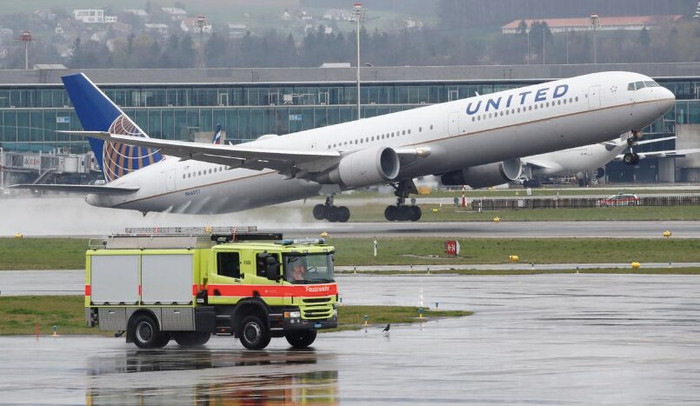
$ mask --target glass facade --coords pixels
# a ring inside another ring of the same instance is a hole
[[[296,85],[285,84],[171,85],[102,85],[102,90],[131,117],[150,137],[192,141],[196,132],[213,132],[217,123],[221,123],[228,139],[234,143],[251,140],[265,134],[283,134],[350,121],[356,117],[356,88],[354,84],[313,84]],[[65,91],[61,85],[0,86],[0,145],[7,151],[47,152],[58,149],[75,153],[88,153],[88,144],[80,137],[57,133],[57,130],[82,130]],[[538,82],[513,80],[495,82],[368,83],[361,86],[362,117],[370,117],[432,104],[529,85]],[[673,91],[677,98],[676,107],[665,116],[644,130],[650,136],[675,134],[675,124],[700,123],[700,79],[659,79],[659,83]],[[654,145],[653,148],[673,148],[673,140],[670,144]]]

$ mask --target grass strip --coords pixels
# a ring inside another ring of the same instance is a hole
[[[497,264],[508,263],[509,255],[518,255],[521,263],[547,264],[552,263],[630,263],[636,260],[642,264],[652,262],[700,262],[700,239],[664,239],[660,234],[658,239],[566,238],[506,238],[496,239],[433,237],[420,237],[378,238],[378,256],[373,257],[373,238],[329,238],[328,242],[336,248],[336,266],[399,265],[437,265]],[[84,269],[87,240],[59,238],[52,239],[38,238],[26,238],[22,239],[0,238],[0,269],[20,270],[25,269],[39,270],[46,269]],[[444,242],[449,239],[457,239],[461,247],[460,257],[447,256],[444,252]]]
[[[643,206],[621,207],[581,208],[549,208],[498,210],[477,212],[469,208],[457,207],[447,202],[441,206],[437,204],[419,204],[422,211],[421,222],[492,222],[495,217],[499,218],[501,222],[522,221],[636,221],[642,219],[646,221],[687,221],[700,220],[700,206]],[[368,204],[350,206],[351,214],[350,222],[384,222],[384,210],[387,204]],[[306,217],[307,221],[313,221],[310,212]]]
[[[0,269],[13,270],[31,269],[35,270],[52,269],[80,269],[85,267],[85,253],[88,247],[88,240],[79,238],[0,238]]]
[[[85,326],[85,311],[83,296],[7,296],[0,298],[0,335],[36,335],[37,325],[41,336],[51,335],[53,331],[53,326],[57,326],[57,333],[61,335],[101,335],[110,336],[115,332],[109,331],[103,331],[98,328],[89,328]],[[387,306],[356,306],[340,305],[339,310],[339,327],[332,330],[350,330],[362,328],[366,314],[371,325],[381,325],[389,323],[409,323],[417,321],[420,315],[418,307]],[[441,311],[423,308],[423,314],[424,318],[462,317],[473,313],[465,311]]]
[[[660,235],[658,239],[617,239],[601,238],[595,239],[557,238],[511,238],[493,239],[434,237],[377,238],[378,246],[378,255],[373,257],[373,238],[329,238],[329,243],[336,248],[336,265],[355,265],[359,266],[382,265],[433,265],[503,264],[508,263],[510,255],[518,255],[520,263],[548,264],[555,263],[629,263],[636,261],[641,263],[658,262],[700,262],[700,239],[665,239]],[[444,252],[444,242],[449,239],[455,239],[459,241],[461,248],[459,257],[447,256]]]

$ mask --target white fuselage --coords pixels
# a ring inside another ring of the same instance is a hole
[[[599,143],[552,152],[523,158],[522,160],[524,165],[530,163],[547,165],[540,167],[535,166],[530,169],[530,175],[534,177],[562,175],[567,174],[576,174],[582,172],[595,171],[615,159],[615,157],[628,147],[626,143],[619,142],[607,149],[605,144]]]
[[[607,141],[627,131],[640,129],[657,119],[671,107],[675,99],[672,93],[663,87],[651,87],[634,91],[627,91],[629,82],[652,80],[645,76],[627,72],[603,72],[494,93],[300,132],[277,137],[267,137],[246,144],[264,148],[321,151],[337,150],[344,154],[370,147],[383,146],[399,149],[420,148],[430,150],[429,155],[402,164],[397,180],[447,172],[498,161]],[[165,211],[206,214],[231,212],[305,198],[319,194],[323,185],[310,181],[286,177],[272,170],[227,169],[223,166],[192,160],[180,161],[173,156],[118,179],[110,184],[116,186],[139,186],[139,192],[120,196],[88,195],[88,202],[95,205],[147,211]]]

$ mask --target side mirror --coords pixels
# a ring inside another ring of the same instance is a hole
[[[280,264],[274,256],[268,256],[265,260],[265,267],[266,275],[267,279],[276,281],[282,278],[280,271]]]

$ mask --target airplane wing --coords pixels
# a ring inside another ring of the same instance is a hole
[[[670,140],[677,138],[676,136],[668,136],[670,137],[665,137],[653,139],[644,140],[635,142],[635,145],[640,145],[654,143]]]
[[[195,160],[227,165],[233,168],[239,167],[259,170],[265,168],[276,170],[282,173],[294,173],[299,171],[316,172],[329,168],[338,162],[341,154],[337,151],[318,151],[278,149],[239,145],[208,144],[127,136],[99,131],[61,131],[59,132],[102,139],[107,141],[116,142],[158,149],[164,154],[178,157],[183,160]]]
[[[700,148],[696,148],[692,149],[670,150],[663,151],[659,151],[638,153],[639,159],[650,158],[678,157],[683,157],[690,154],[700,153]],[[619,154],[614,158],[619,161],[623,160],[624,154]]]
[[[554,164],[553,162],[540,159],[538,159],[535,157],[527,157],[521,159],[523,165],[531,166],[532,168],[543,169],[556,169],[559,165]]]
[[[163,154],[178,157],[182,160],[194,160],[230,166],[234,168],[244,168],[257,170],[266,169],[272,169],[291,177],[305,177],[310,173],[320,173],[332,168],[340,161],[342,155],[339,151],[331,150],[300,150],[280,149],[242,145],[230,145],[198,143],[128,136],[99,131],[60,131],[58,132],[97,138],[112,142],[116,142],[157,149]],[[402,147],[394,150],[401,161],[402,168],[430,155],[430,147]]]
[[[21,189],[26,189],[40,191],[49,191],[73,193],[86,194],[110,194],[114,195],[119,194],[125,194],[134,193],[140,189],[137,187],[122,187],[90,185],[77,185],[55,184],[16,184],[10,186],[10,188]]]

